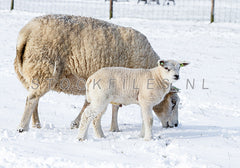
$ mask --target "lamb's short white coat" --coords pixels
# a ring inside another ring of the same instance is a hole
[[[143,121],[143,125],[141,135],[146,140],[150,140],[152,137],[152,126],[153,122],[152,113],[152,108],[161,102],[166,94],[169,93],[171,84],[178,79],[179,75],[180,63],[172,60],[162,61],[162,64],[154,68],[150,69],[132,69],[120,67],[113,67],[103,68],[99,70],[89,77],[86,83],[86,92],[87,100],[90,104],[84,111],[82,119],[80,123],[80,128],[78,138],[79,140],[83,140],[87,138],[87,133],[90,122],[93,120],[94,129],[97,137],[104,137],[100,122],[102,114],[104,113],[109,103],[126,104],[124,105],[132,104],[136,104],[140,105],[142,114]]]

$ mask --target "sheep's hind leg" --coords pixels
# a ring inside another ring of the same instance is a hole
[[[32,119],[32,127],[35,128],[41,128],[41,124],[39,118],[38,110],[38,106],[39,100],[38,100],[33,112]]]
[[[83,113],[83,115],[80,122],[78,138],[81,142],[82,141],[86,139],[87,139],[87,134],[90,122],[99,114],[107,107],[107,105],[103,107],[104,106],[93,106],[91,103],[85,110]],[[102,107],[104,108],[101,108]]]
[[[74,121],[71,122],[71,127],[70,125],[71,129],[79,128],[79,124],[83,113],[86,108],[89,104],[87,101],[88,100],[85,100],[84,104],[80,112],[77,117],[76,117]]]
[[[93,121],[93,125],[94,131],[96,137],[101,138],[105,137],[101,126],[101,119],[103,114],[105,113],[106,109],[106,107],[101,113],[97,115]]]
[[[27,130],[29,129],[29,125],[32,114],[34,110],[35,110],[39,100],[39,97],[33,94],[31,94],[27,97],[26,101],[25,110],[21,120],[21,122],[18,128],[18,132],[28,131]]]
[[[118,125],[118,115],[119,105],[112,105],[112,118],[110,131],[115,132],[119,132],[120,131]]]

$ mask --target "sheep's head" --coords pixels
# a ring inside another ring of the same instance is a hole
[[[172,60],[159,60],[158,62],[158,66],[162,67],[164,69],[163,72],[163,78],[167,80],[169,80],[170,83],[174,82],[179,79],[179,72],[181,67],[184,67],[188,65],[190,63],[184,62],[180,62]]]
[[[178,107],[180,100],[179,95],[178,97],[177,92],[174,92],[170,91],[165,97],[163,101],[159,104],[154,106],[153,109],[153,110],[158,118],[160,119],[163,128],[168,128],[168,127],[172,128],[173,127],[177,127],[178,125]]]

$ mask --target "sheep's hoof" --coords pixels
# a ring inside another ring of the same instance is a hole
[[[40,129],[41,128],[41,124],[39,123],[35,123],[37,124],[33,124],[32,127],[35,128],[39,128]]]
[[[18,127],[17,131],[20,133],[27,131],[28,131],[28,130],[27,126],[26,128],[19,126],[21,127]]]
[[[21,128],[17,130],[19,133],[25,132],[23,131],[25,130]]]
[[[86,139],[84,138],[78,138],[79,141],[84,141]]]
[[[70,127],[72,128],[70,129],[75,129],[79,128],[79,124],[76,122],[74,121],[72,122]]]
[[[120,130],[118,128],[114,129],[116,128],[112,128],[111,127],[110,132],[120,132]]]
[[[16,130],[20,133],[27,131],[29,129],[25,129],[20,127]]]

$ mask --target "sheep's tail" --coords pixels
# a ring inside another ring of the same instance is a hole
[[[89,78],[86,83],[86,99],[90,104],[91,100],[91,99],[89,95],[89,90],[90,84],[92,81],[93,80]]]
[[[26,48],[27,42],[27,38],[21,38],[19,37],[23,37],[19,35],[16,48],[16,56],[14,62],[14,68],[17,75],[19,79],[27,90],[28,90],[29,86],[23,75],[22,70],[23,66],[24,58],[23,56]]]
[[[27,43],[27,38],[20,38],[23,36],[19,35],[16,48],[16,57],[14,63],[15,70],[18,75],[19,72],[22,76],[22,70],[23,62],[24,57],[23,57]]]

